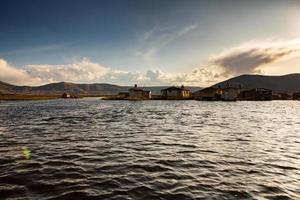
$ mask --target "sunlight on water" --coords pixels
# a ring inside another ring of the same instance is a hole
[[[29,151],[27,147],[22,147],[22,149],[23,155],[26,160],[29,160],[30,158],[30,149]]]
[[[161,101],[142,101],[138,102],[116,101],[104,101],[97,99],[0,102],[0,131],[1,135],[0,146],[0,199],[12,198],[29,199],[199,199],[299,199],[300,169],[300,101],[238,102]],[[19,161],[22,154],[25,161]]]

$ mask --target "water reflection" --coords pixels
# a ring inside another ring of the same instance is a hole
[[[137,102],[115,101],[103,101],[96,99],[79,99],[73,100],[32,101],[24,102],[0,102],[0,154],[0,190],[1,198],[68,199],[197,199],[205,198],[242,199],[299,199],[300,167],[300,102],[293,101],[249,102],[235,102],[231,103],[219,102],[173,101],[145,101]],[[22,159],[22,147],[27,147],[31,152],[29,160]]]

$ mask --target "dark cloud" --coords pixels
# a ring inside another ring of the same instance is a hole
[[[213,57],[210,61],[213,65],[220,66],[224,72],[224,76],[231,74],[234,75],[244,74],[251,73],[261,73],[261,69],[269,64],[273,63],[289,56],[296,55],[296,53],[299,53],[299,47],[291,45],[290,43],[286,43],[274,44],[269,43],[268,45],[257,45],[259,46],[251,45],[245,46],[240,48],[236,48],[226,51],[218,56]]]

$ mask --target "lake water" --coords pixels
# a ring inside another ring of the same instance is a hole
[[[93,98],[87,99],[36,101],[0,101],[0,199],[132,199],[256,199],[300,199],[300,101],[238,102],[163,101],[106,101]],[[24,159],[22,147],[26,147],[31,152],[29,160]]]

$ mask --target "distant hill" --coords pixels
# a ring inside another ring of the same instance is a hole
[[[88,96],[92,96],[113,95],[117,94],[120,92],[128,91],[129,86],[122,86],[110,84],[103,83],[87,84],[78,84],[66,82],[53,83],[40,86],[31,87],[29,86],[17,86],[0,81],[0,94],[7,94],[30,95],[38,95],[55,96],[59,96],[66,92],[78,95]],[[141,87],[146,90],[150,90],[154,94],[160,94],[160,90],[169,86],[154,86],[152,87]],[[199,87],[186,87],[193,92],[202,88]]]
[[[80,84],[65,82],[53,83],[40,86],[30,87],[32,86],[17,86],[0,81],[0,94],[34,95],[59,96],[66,92],[71,93],[76,95],[89,96],[116,95],[120,92],[128,91],[129,86],[122,86],[110,84],[103,83],[87,84]],[[284,92],[289,93],[296,92],[300,92],[300,74],[288,74],[290,75],[278,76],[250,75],[243,75],[232,78],[214,85],[216,87],[220,86],[223,87],[228,83],[232,85],[241,85],[244,89],[261,88],[267,88],[272,90],[275,92]],[[150,90],[154,94],[160,94],[160,90],[165,88],[169,86],[154,86],[150,87],[141,87],[146,90]],[[194,92],[201,89],[200,87],[191,87],[187,86],[187,88]]]
[[[226,86],[227,83],[234,85],[241,85],[243,89],[244,87],[245,89],[262,88],[267,88],[272,90],[275,92],[284,92],[289,93],[296,92],[300,92],[300,74],[288,74],[290,75],[276,76],[252,75],[243,75],[232,78],[214,85],[216,88],[219,84],[222,87]]]
[[[31,87],[29,86],[17,86],[13,85],[3,82],[0,81],[0,93],[5,94],[31,95],[48,95],[53,96],[62,95],[62,93],[66,92],[78,95],[94,96],[109,95],[116,94],[122,91],[126,91],[128,87],[124,87],[116,85],[108,84],[78,84],[65,82],[53,83],[40,86]]]

